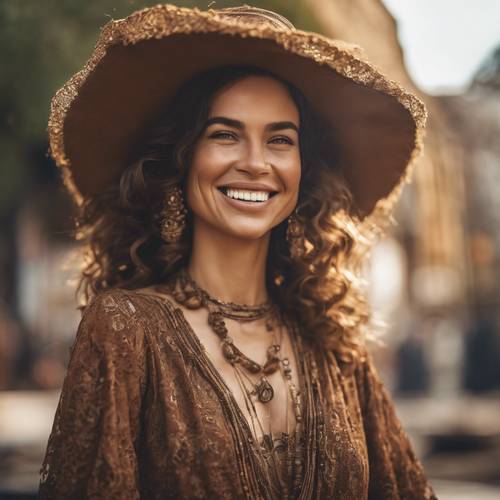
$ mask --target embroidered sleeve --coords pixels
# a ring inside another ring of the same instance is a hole
[[[376,370],[369,355],[360,368],[357,377],[369,458],[369,499],[378,500],[438,500],[428,482],[421,464],[415,455],[411,444],[396,414],[393,403]]]
[[[137,450],[140,424],[140,411],[145,383],[145,354],[143,329],[135,319],[135,308],[122,291],[114,290],[98,295],[87,308],[79,325],[68,368],[41,472],[40,499],[62,500],[85,499],[125,499],[130,500],[139,498]]]

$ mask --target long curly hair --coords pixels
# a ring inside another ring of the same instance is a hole
[[[298,108],[301,123],[299,137],[302,170],[296,216],[303,233],[304,255],[292,258],[286,238],[287,220],[272,229],[267,263],[266,278],[268,292],[283,312],[298,321],[303,335],[336,352],[345,363],[356,358],[362,341],[362,330],[369,318],[368,305],[358,281],[358,256],[355,250],[356,239],[352,196],[342,175],[331,130],[313,110],[302,93],[287,81],[263,69],[249,66],[227,66],[200,73],[183,85],[166,110],[160,110],[159,117],[146,131],[136,158],[123,172],[120,178],[101,194],[84,200],[77,217],[76,238],[84,244],[84,267],[76,294],[83,295],[83,309],[98,292],[111,288],[135,289],[162,283],[189,262],[192,237],[191,218],[188,212],[186,229],[178,243],[166,243],[161,237],[161,214],[167,190],[173,185],[184,186],[194,147],[204,128],[215,93],[227,85],[251,75],[271,76],[284,84]]]

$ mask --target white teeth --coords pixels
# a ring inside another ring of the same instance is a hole
[[[226,194],[230,198],[243,200],[248,201],[268,201],[270,193],[265,191],[241,190],[231,189],[227,189]]]

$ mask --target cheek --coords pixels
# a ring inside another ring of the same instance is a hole
[[[293,167],[290,172],[289,179],[290,185],[293,186],[292,190],[294,194],[293,199],[293,208],[295,208],[297,204],[299,196],[300,185],[302,174],[302,168],[300,155],[299,154]]]
[[[196,213],[206,207],[210,196],[211,191],[218,178],[223,172],[220,161],[210,148],[199,147],[195,151],[190,165],[188,169],[186,187],[186,195],[188,206]]]
[[[199,154],[199,151],[194,153],[191,163],[188,168],[186,183],[186,200],[189,208],[195,212],[197,212],[197,208],[200,204],[200,187],[203,183],[204,166],[202,161],[200,161],[203,156]]]
[[[206,205],[206,196],[204,187],[207,181],[204,177],[205,170],[199,165],[192,164],[188,172],[186,187],[186,199],[188,207],[196,214],[200,214],[200,213]]]
[[[292,193],[297,195],[299,189],[301,177],[301,163],[300,157],[293,160],[283,172],[282,178],[285,184],[286,190]]]
[[[198,179],[201,184],[210,183],[215,181],[224,173],[225,167],[228,161],[228,154],[220,148],[210,146],[201,144],[194,152],[188,175],[194,179]]]

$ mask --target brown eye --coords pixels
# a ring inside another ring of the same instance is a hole
[[[275,144],[284,144],[293,145],[294,143],[291,139],[285,136],[282,136],[271,139],[273,140],[270,141]]]
[[[211,135],[210,134],[210,138],[224,139],[233,139],[236,137],[232,133],[224,131],[218,131],[220,132],[216,132]]]

